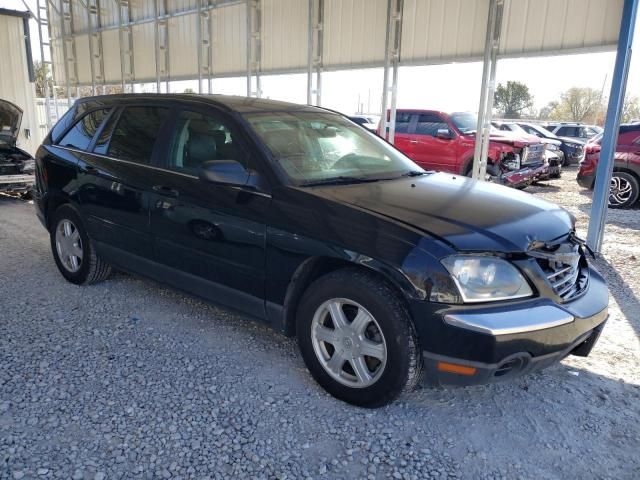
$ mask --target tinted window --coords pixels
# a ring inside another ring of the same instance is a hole
[[[395,133],[408,133],[412,115],[412,114],[407,112],[396,112],[396,116]]]
[[[107,115],[108,113],[108,109],[99,109],[101,110],[96,110],[86,115],[75,124],[64,136],[59,143],[60,146],[64,146],[76,148],[82,150],[87,150],[98,128]]]
[[[199,167],[205,162],[213,160],[236,160],[246,166],[246,159],[239,149],[230,130],[227,125],[214,116],[206,115],[195,112],[183,111],[177,119],[177,127],[173,135],[169,152],[167,168],[182,172],[197,175]]]
[[[106,154],[113,129],[119,118],[118,112],[114,112],[109,118],[102,129],[100,134],[95,143],[93,150],[94,153],[102,154]]]
[[[163,123],[167,117],[169,109],[161,107],[127,107],[122,113],[110,139],[107,154],[116,158],[144,164],[150,163],[154,145]]]
[[[437,133],[438,129],[448,129],[447,123],[442,120],[439,116],[432,114],[419,114],[416,129],[416,134],[427,135],[435,137]]]
[[[582,136],[580,134],[580,128],[578,127],[560,127],[556,133],[559,136],[578,137]]]

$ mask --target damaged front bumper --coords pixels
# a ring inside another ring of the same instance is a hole
[[[0,192],[15,193],[23,193],[33,190],[35,182],[35,175],[23,174],[17,174],[15,175],[0,175]]]

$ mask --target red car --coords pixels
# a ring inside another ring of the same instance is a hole
[[[398,109],[396,115],[395,146],[423,168],[470,176],[473,163],[477,118],[473,113],[461,112],[448,114],[440,111]],[[548,167],[545,162],[545,147],[536,137],[519,135],[513,132],[501,131],[492,128],[489,147],[487,172],[489,179],[514,187],[523,188],[548,173]],[[377,132],[381,137],[382,121]]]
[[[609,198],[609,206],[613,208],[631,208],[637,201],[640,194],[640,124],[620,125],[618,140],[616,147],[614,167]],[[591,189],[593,188],[600,154],[602,134],[600,134],[588,142],[585,147],[585,158],[581,161],[577,177],[577,181],[580,186]]]

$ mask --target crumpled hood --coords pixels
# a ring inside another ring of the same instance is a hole
[[[13,146],[16,142],[19,132],[23,111],[16,105],[8,101],[0,99],[0,139]]]
[[[538,242],[549,243],[570,233],[573,229],[575,220],[570,213],[556,205],[524,192],[485,182],[477,182],[469,178],[441,173],[436,173],[419,177],[360,184],[304,188],[309,193],[379,214],[403,224],[411,226],[441,239],[460,251],[487,251],[508,253],[525,252]]]

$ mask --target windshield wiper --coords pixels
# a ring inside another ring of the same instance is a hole
[[[400,176],[405,177],[415,177],[425,175],[427,174],[427,172],[421,171],[407,171]]]
[[[362,177],[344,176],[335,176],[337,177],[324,178],[326,179],[312,180],[308,181],[301,184],[302,187],[315,186],[322,185],[343,184],[369,183],[378,181],[381,179],[373,178]]]

